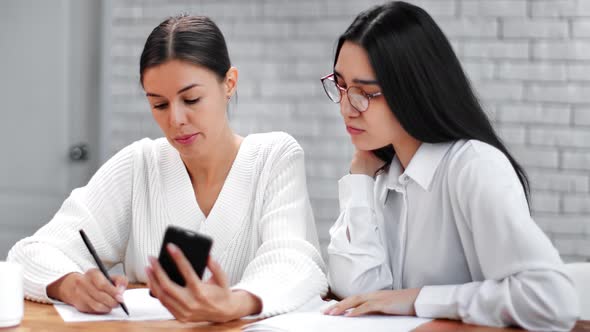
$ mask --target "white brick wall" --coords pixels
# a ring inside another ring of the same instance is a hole
[[[497,130],[531,176],[534,218],[549,236],[566,261],[590,259],[590,0],[411,0],[430,12],[448,35]],[[232,60],[240,71],[239,102],[231,107],[232,126],[240,133],[285,129],[297,138],[306,151],[308,183],[322,243],[326,244],[328,229],[337,215],[337,179],[347,171],[352,149],[341,123],[337,108],[324,97],[318,77],[330,71],[336,38],[347,27],[358,12],[382,1],[368,0],[251,0],[178,0],[158,1],[123,0],[113,1],[111,66],[110,147],[111,154],[139,137],[161,135],[152,119],[138,83],[138,64],[140,51],[150,30],[168,15],[184,12],[207,15],[216,21],[226,36]]]
[[[469,59],[474,58],[491,60],[510,59],[520,59],[527,60],[530,56],[530,51],[529,42],[525,41],[509,40],[465,40],[463,48],[463,53],[459,52],[463,59]]]
[[[505,38],[514,38],[525,39],[529,38],[548,39],[562,39],[567,37],[569,32],[568,22],[559,20],[548,19],[524,20],[521,18],[515,18],[513,19],[504,19],[502,27],[501,36]]]
[[[492,18],[501,17],[525,17],[527,12],[527,0],[465,0],[460,2],[460,6],[461,10],[460,13],[462,17],[494,17]]]

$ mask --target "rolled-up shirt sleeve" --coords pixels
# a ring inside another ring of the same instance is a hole
[[[332,292],[341,297],[345,297],[361,293],[383,289],[392,289],[392,277],[390,268],[387,261],[387,252],[381,238],[378,218],[382,218],[382,214],[377,213],[375,206],[375,179],[366,175],[350,174],[343,177],[339,182],[340,215],[330,230],[331,241],[328,247],[329,263],[329,278]]]

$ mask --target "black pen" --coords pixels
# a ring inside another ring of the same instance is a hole
[[[90,240],[82,229],[80,229],[79,232],[85,244],[95,261],[98,266],[98,267],[103,274],[110,282],[113,286],[116,286],[110,277],[107,271],[102,262],[99,258]],[[119,303],[126,314],[129,316],[129,314],[128,310],[123,302],[119,302]]]

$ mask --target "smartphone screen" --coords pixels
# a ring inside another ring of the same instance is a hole
[[[212,243],[212,239],[208,236],[175,226],[167,226],[159,256],[159,262],[168,275],[171,280],[184,287],[186,283],[175,262],[169,254],[165,246],[169,243],[175,244],[184,254],[192,266],[199,278],[202,278],[206,267]]]

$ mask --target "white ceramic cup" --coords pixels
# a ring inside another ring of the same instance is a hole
[[[22,320],[24,311],[23,282],[23,271],[22,266],[16,263],[6,262],[0,261],[0,327],[7,327],[19,325]]]

